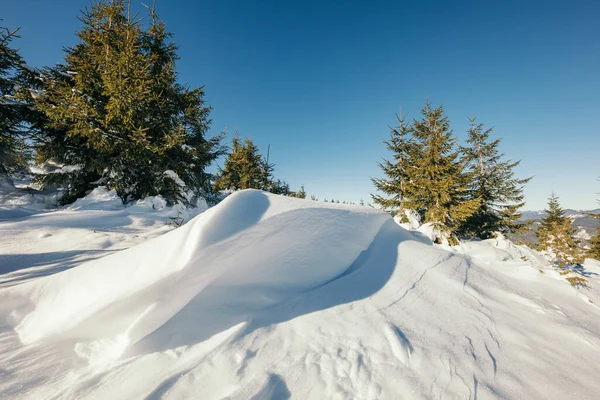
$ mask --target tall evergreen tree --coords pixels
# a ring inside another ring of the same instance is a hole
[[[545,211],[546,215],[541,221],[541,225],[538,229],[537,233],[539,249],[546,252],[552,256],[554,263],[558,266],[563,267],[570,264],[575,264],[583,262],[584,255],[582,250],[579,246],[579,242],[574,238],[575,230],[572,226],[572,222],[570,218],[566,217],[564,210],[560,206],[558,198],[553,192],[548,200],[548,207]]]
[[[39,149],[40,161],[51,161],[71,166],[62,174],[53,174],[42,177],[42,182],[48,183],[57,177],[66,181],[65,203],[100,185],[105,185],[115,190],[124,201],[161,193],[170,201],[189,201],[191,196],[207,196],[210,189],[210,176],[204,169],[221,153],[220,136],[207,140],[205,134],[208,128],[210,107],[205,105],[203,88],[189,89],[177,83],[175,67],[177,48],[154,11],[150,10],[150,27],[145,31],[136,16],[129,16],[125,0],[99,0],[84,11],[81,19],[83,26],[78,35],[80,42],[66,51],[65,64],[46,71],[46,90],[36,107],[45,114],[51,131],[44,134]]]
[[[7,179],[9,173],[25,166],[31,159],[31,147],[29,143],[31,136],[31,130],[30,125],[35,115],[31,109],[27,100],[30,96],[29,89],[33,79],[32,72],[26,65],[24,61],[16,49],[11,47],[12,40],[19,37],[18,29],[12,30],[0,26],[0,179]]]
[[[379,205],[383,209],[390,212],[394,215],[400,214],[404,212],[403,202],[409,192],[409,188],[412,184],[411,177],[415,174],[414,165],[419,155],[418,151],[419,149],[412,140],[409,132],[410,126],[407,125],[402,115],[396,115],[398,126],[394,128],[390,127],[390,139],[384,142],[387,148],[393,155],[393,161],[387,160],[377,163],[384,173],[386,178],[370,178],[376,188],[381,194],[370,194],[374,203]]]
[[[411,184],[408,185],[404,207],[414,210],[418,213],[424,223],[430,223],[435,227],[453,244],[457,243],[454,234],[461,224],[476,211],[480,203],[480,198],[468,198],[467,193],[466,177],[458,158],[459,153],[455,148],[455,139],[452,135],[448,117],[444,115],[443,105],[433,109],[428,101],[421,111],[421,119],[412,121],[411,133],[417,146],[419,156],[413,159],[414,167],[409,174]]]
[[[461,147],[462,155],[462,163],[468,168],[468,199],[482,199],[475,213],[469,217],[461,224],[460,233],[463,235],[485,239],[493,237],[495,232],[506,233],[521,229],[526,225],[515,222],[522,215],[518,211],[524,204],[523,186],[532,178],[521,179],[515,178],[513,169],[521,162],[503,161],[503,155],[497,150],[501,139],[490,141],[489,136],[494,128],[484,129],[482,124],[476,122],[475,118],[471,118],[468,141],[469,147]]]

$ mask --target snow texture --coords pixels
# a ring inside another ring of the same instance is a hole
[[[387,215],[371,208],[300,200],[249,190],[235,193],[177,229],[156,225],[171,209],[151,199],[131,207],[112,208],[111,192],[98,192],[74,209],[38,214],[0,224],[4,275],[0,275],[0,312],[4,322],[0,330],[0,398],[39,399],[161,399],[199,398],[206,399],[381,399],[462,398],[595,399],[600,389],[600,294],[598,290],[600,264],[592,260],[564,276],[537,253],[503,238],[462,244],[456,247],[433,245],[428,227],[415,232],[402,228]],[[564,278],[577,275],[588,280],[588,288],[574,288]],[[111,241],[108,254],[94,253],[103,239]]]

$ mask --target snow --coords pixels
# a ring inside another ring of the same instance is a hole
[[[186,187],[186,184],[180,178],[178,175],[178,174],[171,170],[167,170],[163,172],[164,175],[168,177],[172,180],[180,187]]]
[[[474,398],[597,399],[600,358],[600,262],[588,259],[582,267],[563,276],[537,252],[503,238],[465,243],[455,247],[432,245],[429,227],[404,229],[385,214],[370,208],[282,197],[252,190],[236,192],[175,230],[165,223],[178,210],[166,206],[159,197],[113,209],[113,195],[106,189],[91,193],[75,208],[43,213],[0,224],[2,273],[0,287],[0,398],[94,398],[321,399]],[[577,275],[588,280],[588,288],[574,288],[564,278]]]
[[[122,201],[117,194],[115,190],[109,190],[105,187],[101,186],[94,189],[87,195],[83,198],[78,199],[67,208],[71,210],[116,210],[124,208]]]

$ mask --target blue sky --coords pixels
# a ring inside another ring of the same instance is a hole
[[[206,85],[206,100],[214,107],[212,134],[227,128],[231,136],[236,128],[254,140],[265,153],[269,143],[277,176],[289,181],[294,189],[304,184],[309,195],[351,201],[368,200],[373,188],[368,177],[381,175],[375,162],[388,155],[382,142],[400,107],[414,118],[427,98],[446,107],[456,136],[463,142],[470,115],[495,128],[495,134],[503,138],[502,149],[509,158],[523,160],[516,173],[522,177],[535,176],[526,189],[527,209],[542,209],[552,189],[560,196],[563,207],[588,209],[598,207],[600,184],[600,63],[600,0],[472,1],[231,1],[157,0],[157,9],[180,47],[179,78],[193,86]],[[15,43],[32,66],[50,65],[62,60],[62,48],[76,43],[79,10],[89,3],[84,0],[21,0],[3,2],[0,16],[7,27],[21,26],[22,38]],[[134,9],[141,9],[141,2],[133,0]]]

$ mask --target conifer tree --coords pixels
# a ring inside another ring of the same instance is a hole
[[[403,213],[403,202],[410,190],[411,178],[415,171],[414,165],[418,156],[418,149],[414,142],[410,139],[409,132],[410,127],[405,123],[404,116],[400,115],[396,115],[398,126],[394,128],[390,128],[390,139],[384,142],[388,150],[393,153],[393,161],[385,160],[378,163],[386,177],[384,178],[370,178],[374,185],[382,194],[370,194],[374,203],[380,205],[382,209],[390,212],[394,215]]]
[[[598,228],[596,233],[592,238],[590,241],[590,248],[587,255],[589,257],[597,260],[600,261],[600,228]]]
[[[600,227],[598,227],[595,235],[594,235],[590,241],[590,248],[587,255],[589,257],[597,260],[600,261]],[[600,219],[600,214],[590,214],[591,217],[595,218]]]
[[[570,218],[566,217],[564,210],[560,206],[558,198],[553,192],[548,200],[548,207],[545,211],[546,215],[541,221],[541,226],[538,228],[537,235],[540,251],[544,251],[551,255],[554,263],[558,266],[563,267],[570,264],[575,264],[583,262],[584,255],[582,250],[579,246],[579,242],[574,238],[575,230],[572,226],[572,222]]]
[[[492,238],[496,231],[505,234],[522,228],[526,225],[515,222],[522,215],[518,211],[524,204],[523,186],[532,178],[521,179],[515,178],[513,169],[521,162],[503,161],[503,154],[499,153],[498,146],[501,139],[490,141],[489,136],[494,128],[484,129],[482,124],[476,122],[475,118],[472,118],[467,141],[470,147],[460,147],[463,154],[462,163],[467,167],[468,187],[468,199],[481,199],[477,211],[461,224],[460,231],[462,235],[484,239]]]
[[[236,131],[236,134],[232,140],[231,151],[227,155],[223,168],[220,168],[215,181],[214,186],[214,191],[229,190],[235,190],[239,189],[240,183],[240,176],[242,152],[242,144],[239,137],[239,135]]]
[[[224,168],[219,171],[215,184],[215,190],[239,190],[252,188],[257,189],[262,186],[264,172],[262,159],[255,144],[248,138],[242,143],[237,132],[232,141],[232,151],[226,157]]]
[[[209,196],[211,176],[204,169],[222,153],[219,136],[209,140],[204,138],[208,128],[210,107],[205,105],[203,88],[190,89],[177,83],[175,67],[177,46],[173,43],[154,10],[150,10],[150,25],[145,31],[136,15],[130,17],[125,0],[99,0],[84,11],[81,19],[83,26],[77,34],[81,42],[66,51],[64,64],[46,71],[45,78],[46,84],[45,93],[35,105],[45,114],[50,131],[44,133],[38,149],[40,162],[51,161],[70,166],[67,173],[41,176],[42,183],[57,183],[56,178],[63,178],[66,190],[62,201],[69,202],[98,185],[105,185],[115,190],[124,201],[161,193],[170,201],[190,201],[193,196]]]
[[[9,173],[26,166],[31,160],[32,153],[30,144],[25,139],[31,139],[31,132],[30,125],[36,114],[31,110],[27,101],[30,97],[29,89],[33,80],[33,73],[27,66],[17,50],[11,47],[12,39],[19,38],[18,29],[10,30],[4,27],[0,27],[0,179],[7,179]]]
[[[292,192],[291,194],[292,196],[297,198],[306,199],[306,194],[305,190],[304,185],[301,185],[300,190],[296,192]]]
[[[410,185],[407,185],[404,206],[417,212],[424,223],[430,223],[435,227],[453,244],[457,243],[454,234],[461,224],[475,212],[480,203],[480,198],[468,198],[467,193],[466,176],[458,159],[459,154],[455,147],[455,140],[450,129],[448,117],[444,115],[443,105],[433,109],[428,101],[421,111],[421,119],[412,121],[411,133],[418,148],[418,157],[413,157],[412,161],[414,166],[409,174]]]
[[[271,176],[274,169],[274,164],[269,164],[260,156],[258,147],[247,137],[242,144],[237,131],[232,143],[232,151],[228,154],[224,164],[224,168],[219,171],[215,184],[215,190],[229,190],[260,189],[276,193],[279,188],[284,184],[280,181],[274,181]],[[285,195],[289,191],[289,187],[287,187]]]

